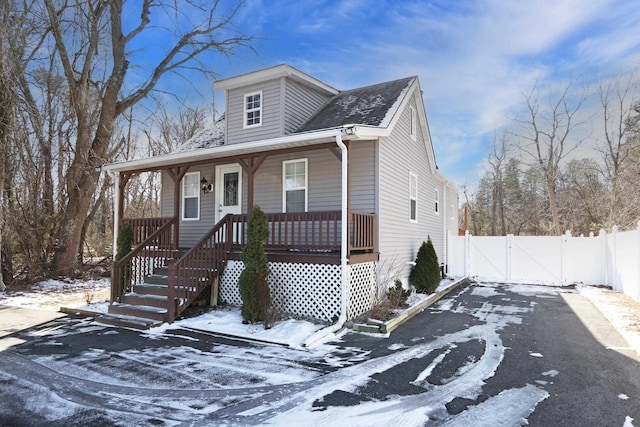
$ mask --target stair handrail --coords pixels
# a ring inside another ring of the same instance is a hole
[[[134,281],[143,279],[145,275],[149,273],[149,266],[133,266],[133,260],[145,251],[149,251],[149,258],[155,260],[153,266],[159,266],[160,260],[171,258],[172,254],[177,248],[177,242],[173,241],[172,227],[178,225],[178,217],[166,218],[166,222],[159,228],[122,258],[114,261],[112,269],[111,282],[112,280],[111,293],[111,303],[120,301],[120,297],[135,285]]]
[[[168,322],[172,323],[199,295],[213,279],[221,274],[226,264],[231,247],[231,230],[233,226],[233,214],[227,214],[198,242],[174,263],[168,266]]]

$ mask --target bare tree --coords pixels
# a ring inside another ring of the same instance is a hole
[[[574,139],[575,128],[583,123],[576,121],[576,116],[584,101],[584,95],[575,101],[571,100],[570,93],[571,83],[562,92],[556,101],[552,101],[545,105],[540,105],[538,88],[534,87],[530,93],[525,96],[528,117],[517,121],[529,129],[518,136],[525,142],[518,147],[533,160],[543,175],[548,199],[551,218],[551,231],[558,235],[562,232],[561,228],[557,197],[557,182],[559,175],[561,163],[582,141]]]
[[[601,154],[604,164],[604,174],[609,184],[608,211],[608,218],[604,226],[608,228],[614,225],[620,225],[629,222],[630,218],[624,213],[629,211],[625,206],[625,200],[620,198],[629,179],[622,181],[621,176],[628,162],[633,159],[634,152],[638,150],[640,143],[633,135],[635,127],[633,122],[634,106],[637,83],[635,79],[636,75],[632,72],[625,81],[619,78],[599,86],[599,95],[602,108],[603,132],[603,141],[597,148]]]
[[[66,200],[60,209],[62,213],[61,226],[55,239],[58,243],[53,261],[53,269],[61,274],[73,274],[77,265],[85,223],[99,179],[98,167],[114,156],[114,123],[117,118],[144,99],[156,88],[161,78],[168,73],[177,73],[187,68],[196,69],[203,72],[212,72],[198,61],[198,56],[207,51],[229,54],[241,46],[247,46],[253,38],[233,32],[232,21],[242,3],[225,12],[219,2],[193,1],[178,4],[168,0],[144,0],[137,5],[137,22],[130,22],[125,26],[131,30],[124,32],[123,19],[126,12],[127,21],[133,21],[134,11],[124,9],[123,0],[58,1],[45,0],[43,14],[47,20],[55,50],[69,93],[69,102],[74,115],[75,131],[71,157],[65,175]],[[162,25],[162,13],[167,13],[177,21],[193,19],[194,16],[203,16],[203,22],[186,28],[165,28],[169,46],[162,57],[153,60],[145,58],[146,62],[154,61],[152,67],[137,69],[135,79],[129,71],[135,44],[143,34],[155,30]]]

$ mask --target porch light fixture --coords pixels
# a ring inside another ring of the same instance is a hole
[[[202,191],[205,195],[206,194],[212,191],[212,184],[211,184],[203,177],[200,182]]]

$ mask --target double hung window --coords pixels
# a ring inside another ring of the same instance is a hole
[[[300,160],[283,161],[283,208],[284,212],[307,212],[307,192],[308,186],[307,159],[298,159]]]

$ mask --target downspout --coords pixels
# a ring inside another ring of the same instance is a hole
[[[338,319],[335,324],[319,330],[303,343],[303,347],[309,347],[328,335],[340,330],[347,319],[348,291],[349,278],[348,265],[348,187],[348,151],[346,146],[342,140],[342,129],[335,137],[335,141],[341,151],[341,173],[342,177],[341,182],[341,276],[341,299],[340,314]]]

